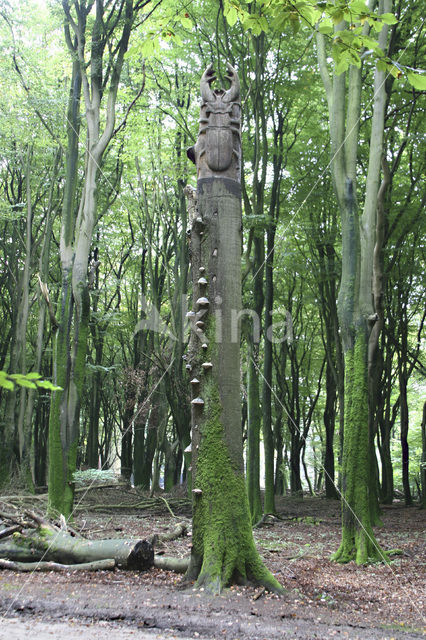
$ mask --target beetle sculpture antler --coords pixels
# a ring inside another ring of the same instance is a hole
[[[240,92],[240,84],[238,76],[235,70],[229,62],[227,64],[228,73],[225,77],[230,81],[231,85],[229,89],[225,93],[224,101],[229,102],[233,102],[239,98]]]
[[[202,99],[206,102],[210,102],[214,100],[214,95],[212,90],[210,86],[212,82],[216,80],[216,76],[214,74],[213,64],[210,64],[205,71],[202,76],[200,82],[200,87],[201,95]]]

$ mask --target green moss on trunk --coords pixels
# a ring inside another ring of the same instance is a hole
[[[249,509],[244,479],[239,469],[233,467],[223,436],[223,428],[221,418],[222,410],[218,390],[212,379],[204,387],[204,410],[206,417],[201,428],[195,485],[202,493],[194,493],[194,516],[193,560],[189,572],[190,577],[195,563],[201,564],[196,586],[204,586],[209,592],[217,593],[233,582],[262,584],[272,591],[281,592],[282,587],[264,565],[256,549],[250,524]]]
[[[347,350],[345,356],[345,413],[342,482],[343,493],[342,498],[342,541],[339,549],[331,559],[344,563],[353,560],[359,565],[373,561],[388,561],[388,556],[382,551],[375,538],[372,527],[369,492],[372,480],[370,459],[371,451],[368,427],[367,346],[364,329],[359,329],[356,335],[353,349]]]
[[[259,399],[259,381],[255,363],[258,358],[258,345],[250,344],[249,349],[248,376],[248,397],[247,401],[248,407],[247,448],[247,455],[246,470],[248,498],[252,524],[258,523],[262,516],[262,509],[260,489],[260,431],[262,419],[261,409]]]
[[[72,292],[69,274],[63,282],[63,302],[60,327],[58,331],[55,366],[55,383],[62,387],[64,391],[57,391],[53,394],[49,422],[49,480],[48,487],[49,497],[48,512],[53,515],[61,512],[67,519],[72,513],[74,497],[74,488],[73,475],[76,469],[77,450],[79,435],[79,416],[85,373],[85,366],[90,308],[89,294],[86,286],[81,285],[83,290],[81,294],[82,301],[80,314],[74,313],[75,307],[72,301]],[[74,316],[75,348],[72,367],[70,366],[69,345],[71,341],[70,330],[72,316]]]

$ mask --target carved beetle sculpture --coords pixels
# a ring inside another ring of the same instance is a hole
[[[212,63],[206,70],[201,78],[200,85],[202,99],[199,131],[197,143],[187,151],[188,157],[197,165],[198,178],[219,177],[227,177],[240,181],[240,105],[239,101],[240,87],[238,75],[228,62],[227,66],[228,72],[226,77],[232,85],[226,92],[223,88],[212,90],[210,85],[216,79]]]

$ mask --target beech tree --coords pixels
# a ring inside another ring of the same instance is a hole
[[[67,119],[68,141],[66,164],[66,177],[60,246],[62,277],[61,299],[55,350],[54,381],[64,390],[55,394],[51,405],[49,432],[49,508],[67,516],[71,513],[73,501],[73,474],[75,470],[79,431],[80,410],[85,374],[85,368],[90,312],[90,296],[88,278],[89,257],[97,213],[97,184],[104,154],[115,132],[115,108],[120,78],[132,28],[137,14],[147,2],[126,0],[107,6],[100,0],[91,0],[81,3],[64,0],[62,4],[65,17],[64,34],[73,62],[73,70]],[[80,116],[80,102],[81,92],[84,100],[86,127],[84,167],[84,176],[80,192],[78,188]],[[95,14],[93,21],[91,16],[92,8]],[[99,265],[92,264],[93,270]]]
[[[317,33],[318,57],[322,79],[325,87],[330,115],[331,162],[334,189],[341,215],[342,235],[342,273],[338,301],[338,311],[343,343],[345,366],[345,406],[342,482],[342,544],[333,558],[344,563],[354,558],[358,564],[373,558],[384,559],[384,555],[376,542],[372,528],[377,522],[377,508],[375,502],[375,478],[372,471],[373,465],[372,435],[369,429],[369,410],[371,413],[371,399],[369,393],[369,340],[378,317],[374,307],[373,288],[373,262],[376,234],[376,219],[380,174],[383,150],[383,138],[386,101],[385,72],[376,66],[374,78],[373,113],[370,137],[370,150],[362,215],[358,215],[357,168],[361,106],[361,66],[350,65],[349,71],[341,73],[335,67],[331,78],[327,66],[324,35]],[[379,33],[378,45],[384,51],[387,45],[389,27],[385,24]],[[379,13],[390,13],[391,7],[389,0],[380,3]],[[343,20],[335,26],[336,34],[347,27]],[[369,26],[364,26],[364,35],[368,34]]]

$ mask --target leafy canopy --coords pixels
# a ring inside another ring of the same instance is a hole
[[[379,70],[389,73],[396,78],[405,76],[410,84],[418,91],[426,90],[426,72],[404,66],[395,60],[391,60],[379,46],[374,36],[380,32],[385,24],[394,25],[398,23],[396,16],[391,12],[380,13],[375,10],[371,10],[364,0],[339,0],[335,2],[304,0],[258,0],[254,2],[243,0],[225,0],[224,13],[228,22],[232,26],[239,20],[244,29],[251,31],[255,35],[271,31],[284,32],[289,26],[295,34],[302,27],[308,27],[312,32],[317,31],[329,38],[332,44],[332,54],[335,65],[335,72],[339,74],[347,70],[350,65],[360,66],[363,58],[370,55],[376,60]]]

